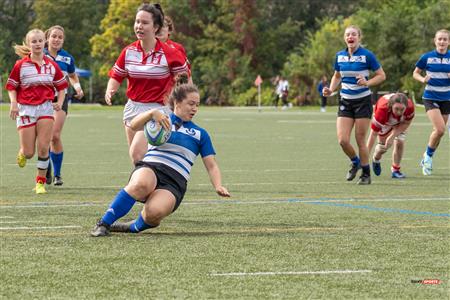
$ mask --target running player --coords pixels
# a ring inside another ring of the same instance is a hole
[[[142,130],[135,130],[130,127],[131,122],[139,113],[164,106],[166,99],[174,85],[174,78],[179,74],[188,73],[186,58],[177,50],[158,40],[156,36],[163,26],[164,15],[159,4],[152,4],[144,3],[138,8],[134,25],[134,30],[138,40],[124,48],[109,74],[110,77],[105,95],[106,104],[111,105],[112,96],[116,93],[122,81],[127,77],[128,85],[126,94],[128,99],[124,109],[123,120],[129,148],[129,154],[133,164],[142,159],[147,150],[147,143]]]
[[[359,169],[362,168],[362,174],[357,183],[359,184],[366,185],[371,183],[369,159],[369,152],[366,143],[366,135],[369,128],[373,110],[371,102],[371,92],[369,87],[375,86],[383,82],[386,77],[384,72],[380,64],[374,54],[361,46],[362,33],[358,27],[351,25],[345,29],[344,38],[347,48],[338,52],[336,56],[334,67],[335,71],[331,81],[330,86],[323,89],[323,95],[328,98],[338,87],[342,80],[342,87],[340,92],[341,98],[339,102],[339,108],[337,122],[337,131],[338,141],[344,152],[351,159],[351,167],[347,174],[346,178],[349,182],[354,179]],[[355,137],[359,151],[359,157],[350,142],[350,138],[353,127],[355,127]],[[369,70],[375,71],[375,76],[369,80]]]
[[[400,93],[393,93],[382,96],[378,99],[374,111],[374,115],[371,126],[371,130],[367,144],[369,154],[378,136],[378,143],[374,152],[372,165],[375,175],[379,176],[381,173],[381,165],[380,161],[383,154],[393,145],[391,174],[392,178],[401,179],[406,177],[400,170],[400,165],[404,150],[404,145],[406,137],[406,131],[410,125],[414,117],[415,111],[413,100],[407,98],[406,94]]]
[[[142,161],[138,162],[126,187],[119,192],[91,233],[95,237],[110,235],[110,231],[137,233],[146,229],[157,227],[163,219],[175,211],[179,206],[184,196],[190,176],[190,172],[196,157],[200,154],[214,188],[218,195],[225,197],[231,196],[226,188],[222,186],[220,170],[215,159],[215,152],[210,138],[207,132],[191,121],[198,111],[200,100],[198,88],[191,84],[183,84],[174,88],[170,98],[174,111],[170,116],[172,123],[172,134],[168,141],[160,146],[151,146]],[[157,109],[152,109],[142,113],[131,121],[131,127],[136,130],[141,130],[146,122],[153,119],[166,128],[169,126],[168,117]],[[136,201],[145,202],[144,207],[136,220],[127,223],[115,222],[130,211]]]
[[[35,190],[38,195],[46,193],[45,184],[46,180],[45,176],[49,163],[49,150],[54,120],[54,111],[60,111],[63,104],[65,91],[68,85],[60,68],[54,61],[44,55],[45,37],[44,32],[38,29],[33,29],[26,34],[24,45],[14,45],[15,52],[22,58],[16,62],[8,78],[6,86],[10,100],[10,117],[16,121],[19,135],[20,147],[17,157],[18,166],[24,168],[27,160],[33,157],[37,148],[38,159]],[[52,104],[55,94],[55,88],[57,92],[57,102]]]
[[[450,34],[448,30],[443,29],[436,32],[434,39],[436,49],[427,53],[423,54],[417,62],[416,67],[413,73],[413,78],[422,83],[426,84],[424,92],[422,97],[427,115],[433,126],[433,130],[429,137],[428,144],[421,162],[422,170],[423,175],[432,175],[432,158],[440,142],[446,131],[446,126],[450,112],[450,53],[448,48],[449,44]],[[424,70],[426,72],[425,77],[421,75]]]
[[[67,76],[76,93],[75,97],[80,100],[84,95],[79,79],[75,71],[75,62],[73,56],[63,49],[62,49],[65,37],[63,26],[56,25],[51,27],[45,32],[46,36],[47,46],[44,50],[45,54],[56,62],[63,72],[64,75]],[[52,180],[51,170],[51,166],[53,163],[54,173],[54,185],[59,186],[63,184],[61,173],[61,169],[63,160],[63,146],[61,138],[62,131],[68,112],[68,99],[67,90],[66,88],[64,102],[61,110],[53,112],[55,120],[53,128],[53,133],[50,148],[50,153],[51,163],[48,168],[46,177],[47,184],[51,184]],[[58,99],[55,97],[54,102]]]

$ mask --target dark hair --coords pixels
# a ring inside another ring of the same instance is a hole
[[[164,23],[164,14],[161,5],[157,3],[155,4],[143,3],[138,7],[137,12],[141,11],[145,11],[152,14],[153,24],[154,26],[158,26],[158,29],[156,33],[159,33],[160,29],[163,27]]]
[[[176,83],[169,97],[169,104],[173,111],[174,105],[175,103],[179,103],[183,101],[185,99],[189,93],[199,93],[199,91],[196,85],[188,83],[188,76],[186,73],[182,73],[176,77]]]
[[[164,19],[164,25],[168,27],[169,34],[170,33],[174,33],[175,31],[175,27],[173,21],[170,16],[165,16]]]
[[[388,101],[388,104],[389,108],[393,108],[391,107],[396,103],[400,103],[406,106],[405,107],[409,106],[408,105],[408,99],[406,95],[402,93],[396,93],[390,97]]]

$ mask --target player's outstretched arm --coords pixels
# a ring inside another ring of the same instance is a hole
[[[136,131],[142,130],[144,126],[148,121],[152,119],[159,123],[161,125],[167,130],[170,130],[170,124],[169,117],[158,109],[151,109],[151,110],[143,112],[137,116],[131,121],[130,128]]]
[[[221,179],[221,173],[218,165],[215,159],[214,155],[208,155],[210,156],[203,157],[203,162],[210,178],[210,180],[217,194],[223,197],[229,197],[231,196],[227,189],[226,188],[222,186]]]

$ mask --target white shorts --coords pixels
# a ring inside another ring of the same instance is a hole
[[[43,119],[54,119],[53,115],[54,111],[51,101],[47,101],[43,103],[38,105],[32,105],[18,104],[19,114],[16,119],[17,128],[20,129],[35,126],[38,120]]]
[[[168,114],[171,112],[170,108],[166,106],[164,106],[158,103],[143,103],[130,100],[128,100],[124,108],[123,115],[123,121],[125,125],[125,126],[129,127],[131,122],[135,117],[141,113],[155,108],[159,108],[163,109],[164,112]]]

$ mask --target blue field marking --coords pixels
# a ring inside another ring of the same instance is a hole
[[[357,205],[345,203],[340,203],[320,201],[315,201],[317,202],[306,202],[309,204],[323,205],[330,206],[335,206],[349,208],[364,209],[374,211],[388,212],[395,213],[410,214],[423,215],[427,215],[437,217],[450,217],[450,213],[436,213],[425,211],[419,211],[403,209],[389,208],[382,208],[365,205]]]

